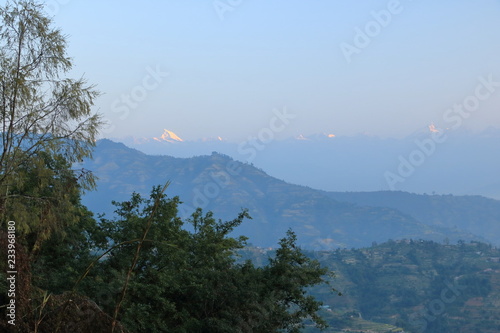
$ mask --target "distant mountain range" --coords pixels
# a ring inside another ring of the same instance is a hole
[[[201,155],[209,155],[214,151],[225,154],[239,161],[252,164],[264,170],[270,175],[288,182],[329,191],[371,191],[398,190],[417,193],[428,193],[464,195],[482,195],[500,200],[500,129],[491,128],[480,133],[472,133],[467,131],[439,129],[432,125],[427,129],[417,132],[403,139],[383,138],[361,135],[348,137],[323,134],[296,137],[284,140],[265,140],[258,132],[241,142],[229,142],[219,137],[196,141],[184,141],[171,131],[167,130],[156,138],[128,138],[117,140],[148,154],[180,157],[189,157]]]
[[[250,163],[244,163],[215,152],[210,155],[187,158],[148,155],[107,139],[98,141],[94,154],[94,160],[85,160],[81,167],[92,170],[99,178],[97,191],[85,194],[84,203],[94,212],[112,214],[111,200],[126,201],[134,191],[147,196],[152,186],[163,184],[170,179],[172,183],[166,192],[170,196],[178,195],[184,203],[181,207],[180,214],[186,217],[197,207],[213,211],[216,217],[223,219],[233,219],[242,208],[247,208],[254,220],[246,221],[236,232],[250,237],[249,242],[262,247],[274,247],[289,227],[297,232],[300,245],[311,249],[322,250],[340,247],[344,248],[368,246],[374,242],[383,242],[389,239],[420,239],[455,242],[459,240],[471,240],[486,241],[499,245],[498,237],[500,228],[500,201],[474,196],[459,197],[446,195],[416,195],[402,192],[348,193],[328,192],[288,183],[270,176]]]

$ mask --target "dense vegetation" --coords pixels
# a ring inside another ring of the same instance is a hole
[[[37,327],[40,332],[54,332],[53,327],[61,327],[61,332],[69,331],[69,327],[79,327],[79,321],[95,325],[100,323],[93,323],[100,313],[85,313],[72,317],[58,310],[68,305],[75,295],[85,295],[91,299],[110,316],[115,315],[128,331],[135,332],[272,332],[282,329],[291,332],[298,331],[304,319],[312,318],[319,327],[325,327],[324,322],[316,313],[321,304],[306,294],[304,288],[324,282],[326,271],[319,263],[306,257],[295,245],[296,237],[291,230],[280,242],[280,248],[266,266],[256,267],[250,262],[236,263],[235,251],[244,247],[246,237],[232,238],[227,235],[248,216],[244,210],[235,220],[224,222],[215,220],[211,213],[203,214],[201,210],[194,212],[187,228],[177,214],[178,198],[169,199],[156,187],[148,200],[134,194],[129,201],[117,203],[117,216],[112,221],[103,217],[98,224],[82,206],[72,217],[72,224],[56,231],[47,239],[39,244],[36,253],[29,237],[17,237],[18,249],[30,252],[29,258],[19,258],[27,266],[19,274],[27,284],[25,289],[18,288],[18,292],[33,300],[18,309],[18,325],[29,331]],[[69,292],[62,302],[51,303],[49,298]],[[2,305],[8,303],[5,293],[1,298]],[[6,281],[3,269],[2,283],[7,290]],[[100,326],[97,331],[110,331]]]
[[[321,313],[332,327],[326,332],[338,332],[342,329],[355,329],[366,332],[380,332],[397,331],[397,327],[407,332],[474,332],[491,333],[500,331],[500,250],[484,243],[462,241],[455,244],[442,244],[430,241],[401,240],[388,242],[367,248],[355,249],[338,249],[334,251],[308,252],[309,256],[318,260],[325,266],[336,272],[335,287],[343,293],[343,297],[333,297],[320,286],[312,288],[311,293],[329,307]],[[244,258],[259,258],[259,250],[246,248]]]
[[[99,224],[89,214],[81,215],[73,225],[56,233],[42,244],[41,249],[30,264],[32,273],[31,292],[36,295],[27,307],[35,313],[24,313],[23,321],[31,328],[36,321],[40,331],[53,332],[50,327],[62,327],[63,333],[70,324],[74,325],[83,318],[72,318],[56,308],[66,304],[42,307],[49,297],[69,292],[87,296],[94,301],[111,317],[116,311],[117,317],[128,331],[139,332],[273,332],[282,329],[291,332],[298,331],[304,319],[312,318],[319,327],[325,327],[324,322],[316,313],[321,304],[312,297],[305,294],[304,288],[324,282],[327,271],[316,261],[307,258],[295,245],[296,237],[291,230],[282,240],[274,258],[265,267],[256,267],[250,262],[236,263],[235,251],[244,247],[246,237],[232,238],[227,235],[248,216],[245,211],[232,221],[224,222],[215,220],[211,213],[204,214],[199,209],[191,216],[188,229],[177,215],[178,198],[169,199],[156,187],[148,200],[134,194],[129,201],[117,203],[117,217],[111,221],[102,217]],[[87,313],[84,319],[89,324],[97,318],[98,313]],[[24,238],[19,238],[19,243],[23,244]],[[6,304],[4,295],[1,303]]]

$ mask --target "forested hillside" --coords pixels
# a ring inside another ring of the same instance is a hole
[[[429,241],[415,240],[401,240],[384,243],[367,248],[351,249],[306,253],[311,257],[319,260],[321,264],[336,272],[336,277],[332,283],[342,293],[342,297],[335,297],[320,286],[313,288],[311,293],[324,302],[325,306],[323,313],[332,326],[326,332],[340,332],[344,329],[366,332],[395,332],[402,329],[406,332],[436,332],[492,333],[500,331],[500,250],[483,243],[471,242],[445,245]],[[273,252],[250,248],[243,251],[243,258],[252,258],[257,262],[263,262]]]
[[[500,202],[480,197],[460,197],[460,204],[449,206],[438,196],[429,196],[449,212],[446,224],[436,219],[417,219],[413,213],[419,209],[403,210],[403,205],[394,208],[386,204],[387,200],[380,204],[349,202],[349,192],[335,199],[334,194],[288,183],[270,176],[251,165],[236,161],[225,155],[214,153],[209,156],[201,156],[190,158],[178,158],[148,155],[109,140],[99,140],[94,155],[94,159],[85,161],[82,166],[94,172],[98,179],[99,191],[88,193],[83,200],[94,212],[106,212],[111,215],[113,209],[109,199],[124,200],[134,191],[144,194],[152,187],[171,179],[172,184],[168,191],[169,195],[179,195],[184,204],[180,206],[180,216],[189,216],[196,207],[212,210],[220,217],[228,219],[235,215],[242,207],[247,208],[253,219],[251,223],[242,226],[242,231],[251,238],[253,244],[265,247],[276,245],[276,240],[290,227],[297,231],[299,244],[305,247],[317,249],[334,249],[338,247],[354,247],[369,246],[373,241],[384,242],[390,239],[426,239],[441,242],[447,239],[452,242],[463,240],[498,241],[492,234],[482,233],[482,237],[476,235],[470,230],[477,220],[474,212],[479,211],[484,220],[489,222],[488,230],[493,231],[500,227],[497,212]],[[405,200],[408,195],[403,192],[393,192],[394,202]],[[464,207],[471,208],[469,214],[460,214]],[[436,214],[440,207],[430,206]],[[480,210],[484,206],[492,207],[488,210]],[[371,197],[379,197],[378,192]]]
[[[413,217],[424,224],[466,230],[476,235],[483,237],[493,244],[500,245],[500,241],[498,235],[500,235],[500,201],[478,196],[431,195],[422,195],[397,191],[381,191],[377,192],[327,192],[328,196],[338,201],[354,203],[361,206],[384,207],[395,209],[403,213]]]

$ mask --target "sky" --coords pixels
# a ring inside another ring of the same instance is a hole
[[[96,100],[95,111],[102,113],[108,124],[100,136],[111,138],[160,136],[166,128],[185,140],[220,137],[229,141],[240,141],[265,130],[275,138],[322,133],[348,136],[362,134],[386,137],[404,137],[433,124],[439,128],[460,128],[479,131],[491,126],[500,127],[500,0],[494,0],[375,0],[369,1],[299,0],[217,0],[197,1],[175,0],[115,1],[47,0],[47,11],[69,40],[68,55],[73,58],[74,67],[69,75],[76,77],[83,76],[104,94]]]

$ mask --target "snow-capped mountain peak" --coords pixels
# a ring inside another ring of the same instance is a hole
[[[159,138],[155,137],[154,136],[153,140],[161,142],[163,141],[170,142],[183,142],[184,140],[180,138],[180,137],[170,130],[164,129],[164,132]]]

